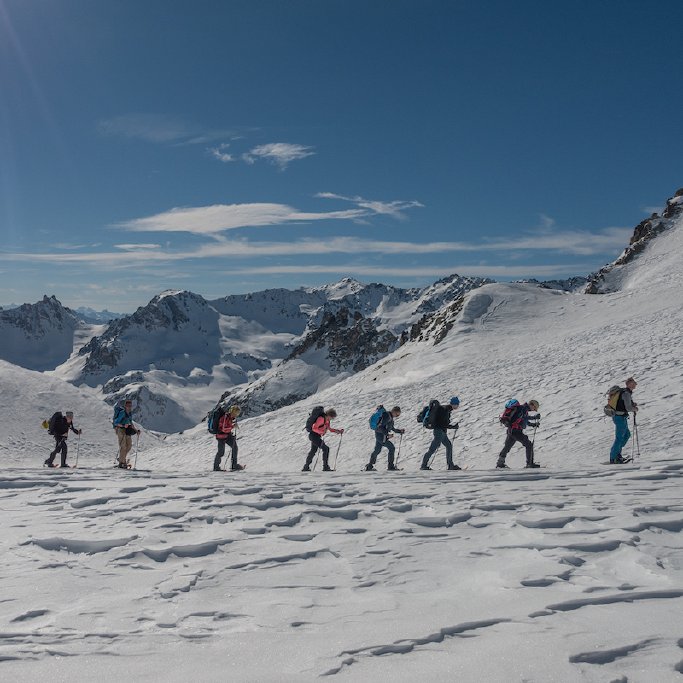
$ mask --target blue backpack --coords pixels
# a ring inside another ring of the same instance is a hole
[[[210,434],[217,434],[218,432],[219,423],[220,419],[224,413],[223,409],[219,404],[207,413],[207,429]]]
[[[114,413],[112,423],[112,428],[116,428],[117,424],[117,420],[123,416],[125,412],[125,407],[120,403],[115,405],[114,409]]]
[[[381,404],[371,416],[369,420],[370,429],[375,430],[379,427],[380,421],[383,415],[388,411],[384,408]]]

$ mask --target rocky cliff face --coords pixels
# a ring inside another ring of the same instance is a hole
[[[681,188],[667,202],[662,214],[654,213],[647,219],[638,224],[635,228],[629,244],[621,255],[612,263],[605,266],[589,277],[585,292],[589,294],[600,294],[615,291],[619,288],[620,281],[618,275],[620,268],[630,263],[636,259],[656,236],[671,228],[683,214],[683,188]]]
[[[77,316],[69,309],[65,307],[53,296],[44,296],[42,300],[34,304],[25,304],[9,310],[0,310],[0,358],[16,365],[35,370],[51,370],[64,361],[71,355],[74,345],[74,333],[83,325]]]

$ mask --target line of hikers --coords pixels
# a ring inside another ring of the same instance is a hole
[[[528,427],[534,427],[534,433],[540,424],[539,401],[532,399],[524,403],[512,399],[507,402],[499,420],[506,428],[506,440],[496,462],[496,468],[507,469],[506,457],[516,442],[525,447],[527,468],[541,467],[534,459],[534,438],[530,439],[523,431]],[[307,472],[316,467],[318,450],[322,453],[322,471],[334,471],[344,429],[333,428],[330,422],[338,416],[334,409],[315,406],[308,417],[305,426],[311,444],[302,471]],[[434,399],[417,414],[418,423],[433,431],[432,443],[422,457],[420,470],[429,470],[434,455],[440,446],[445,446],[447,470],[461,470],[454,462],[452,442],[448,435],[448,429],[458,430],[459,424],[452,421],[452,413],[460,407],[460,399],[454,395],[445,405]],[[634,413],[634,423],[638,407],[631,397],[637,385],[633,377],[628,377],[625,387],[612,386],[607,393],[608,399],[603,412],[612,419],[615,426],[615,437],[610,453],[610,464],[621,464],[631,461],[621,453],[631,436],[628,426],[628,413]],[[228,407],[220,404],[207,414],[208,431],[217,439],[217,450],[213,464],[213,471],[222,471],[221,464],[227,445],[231,448],[230,471],[244,470],[244,466],[238,463],[237,422],[242,410],[236,404]],[[393,422],[401,415],[401,407],[395,406],[388,411],[381,404],[370,417],[369,424],[375,435],[375,444],[364,471],[374,471],[381,449],[387,449],[387,470],[392,471],[398,470],[398,456],[392,437],[399,435],[399,449],[405,429],[397,428]],[[117,464],[119,468],[128,469],[132,466],[128,456],[132,448],[132,436],[141,434],[132,419],[132,400],[126,400],[122,405],[116,405],[112,425],[116,432],[118,444]],[[57,412],[42,424],[55,439],[55,448],[44,462],[47,467],[57,467],[54,462],[56,454],[61,453],[61,467],[67,467],[67,438],[70,430],[80,437],[82,430],[73,426],[73,413],[68,411],[64,414]],[[341,435],[334,461],[330,466],[330,449],[323,439],[328,432]]]
[[[459,424],[451,422],[452,412],[460,407],[460,399],[455,395],[445,405],[434,399],[418,413],[416,421],[434,432],[430,446],[421,459],[420,470],[430,470],[433,457],[440,446],[445,446],[447,470],[461,470],[460,466],[454,463],[452,442],[448,435],[448,429],[458,430]],[[496,468],[507,469],[505,458],[515,443],[521,443],[526,449],[526,468],[536,468],[541,466],[534,461],[534,444],[523,431],[530,426],[536,428],[540,425],[539,402],[533,399],[523,404],[513,398],[506,405],[500,420],[507,428],[506,441],[498,457]],[[335,409],[316,405],[309,415],[305,425],[311,445],[302,468],[302,472],[309,472],[316,467],[318,450],[322,455],[322,471],[332,471],[336,470],[336,460],[330,464],[330,448],[323,439],[328,432],[341,435],[337,450],[338,455],[344,429],[336,429],[330,424],[337,416]],[[394,420],[401,416],[401,407],[395,406],[388,411],[381,404],[370,417],[369,424],[375,435],[375,445],[364,471],[376,471],[375,465],[382,449],[387,449],[388,471],[398,471],[396,447],[392,440],[395,434],[400,435],[399,446],[406,429],[395,427]],[[237,462],[238,447],[235,435],[236,419],[240,414],[240,408],[235,405],[225,408],[219,405],[207,417],[209,432],[215,435],[218,445],[213,466],[214,471],[221,471],[221,461],[224,456],[226,443],[231,446],[232,452],[230,470],[243,470],[245,468]]]

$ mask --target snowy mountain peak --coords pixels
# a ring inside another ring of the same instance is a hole
[[[73,351],[74,331],[81,326],[80,320],[71,310],[65,307],[53,296],[44,295],[42,300],[34,304],[24,304],[13,309],[0,311],[0,336],[2,340],[0,347],[0,358],[20,366],[36,370],[46,370],[51,369],[68,358]]]
[[[351,294],[355,294],[364,289],[366,285],[351,277],[345,277],[337,282],[328,284],[317,288],[311,288],[306,291],[313,292],[323,293],[328,300],[335,300],[340,299]]]
[[[636,226],[628,246],[617,259],[590,276],[585,292],[591,294],[601,294],[616,291],[628,287],[632,275],[636,274],[641,256],[655,243],[658,236],[676,229],[680,233],[683,229],[683,187],[667,200],[665,207],[661,214],[655,212]],[[668,249],[662,254],[657,266],[661,270],[661,258],[671,260],[670,268],[676,270],[680,265],[680,249]],[[640,283],[641,278],[635,278]],[[645,267],[652,266],[648,263]]]

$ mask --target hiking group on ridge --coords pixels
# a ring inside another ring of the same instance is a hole
[[[539,401],[532,399],[524,403],[512,399],[507,402],[499,420],[506,428],[506,439],[497,459],[496,468],[508,469],[505,459],[516,442],[524,446],[526,455],[526,468],[540,468],[534,457],[534,438],[530,439],[523,430],[533,426],[534,434],[540,425]],[[314,406],[304,425],[311,445],[301,471],[309,472],[316,467],[318,450],[322,453],[322,471],[335,471],[344,429],[331,427],[331,423],[337,416],[336,409]],[[461,470],[453,459],[453,444],[448,435],[448,429],[458,430],[460,424],[452,421],[452,413],[460,407],[460,398],[453,395],[445,405],[434,399],[417,413],[417,423],[433,431],[433,437],[429,447],[422,457],[419,469],[430,471],[433,457],[441,445],[445,447],[447,470]],[[605,414],[612,418],[615,428],[615,437],[610,452],[610,464],[622,464],[632,461],[621,453],[632,435],[628,426],[629,413],[633,414],[637,442],[637,429],[635,418],[638,407],[631,397],[637,385],[633,377],[628,377],[625,387],[613,386],[608,392],[608,401],[604,408]],[[388,411],[380,404],[368,420],[376,440],[364,471],[376,471],[377,459],[383,448],[387,450],[387,471],[399,470],[398,461],[401,443],[406,430],[395,426],[394,421],[401,416],[401,407],[395,406]],[[208,431],[216,437],[217,449],[213,463],[213,471],[223,471],[221,464],[227,445],[231,448],[230,471],[244,470],[245,466],[238,463],[237,420],[241,413],[240,406],[218,404],[207,416]],[[132,435],[139,437],[141,430],[133,423],[131,399],[116,405],[112,425],[116,433],[118,446],[116,466],[123,469],[131,469],[131,463],[128,456],[132,448]],[[61,454],[61,467],[67,467],[67,441],[69,430],[80,436],[83,431],[73,426],[73,412],[67,410],[64,415],[58,411],[48,420],[43,421],[42,425],[55,440],[55,447],[44,462],[45,467],[57,467],[54,462],[57,452]],[[334,462],[330,465],[330,448],[323,438],[329,432],[340,435]],[[398,451],[392,440],[397,433],[400,437]]]

